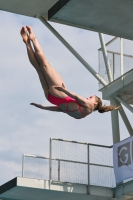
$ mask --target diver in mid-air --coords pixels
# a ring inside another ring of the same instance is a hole
[[[119,109],[119,107],[110,105],[111,106],[105,106],[107,105],[102,106],[102,102],[100,98],[94,95],[87,98],[84,98],[74,93],[67,90],[61,77],[51,66],[47,60],[36,37],[31,28],[31,27],[27,26],[26,27],[22,27],[21,32],[20,32],[24,42],[26,45],[28,56],[31,63],[36,70],[38,74],[45,96],[48,101],[57,106],[43,106],[39,104],[33,103],[30,104],[33,105],[39,108],[46,110],[52,111],[61,112],[65,113],[74,118],[79,119],[83,118],[92,113],[92,112],[97,110],[98,112],[102,113],[114,110]],[[31,41],[33,45],[33,47],[32,48]]]

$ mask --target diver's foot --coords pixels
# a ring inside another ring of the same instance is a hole
[[[29,38],[27,33],[27,29],[24,27],[23,26],[20,32],[21,35],[25,44],[27,44],[29,42]]]
[[[29,34],[29,39],[33,42],[36,38],[36,37],[31,27],[30,26],[26,26],[27,30]]]

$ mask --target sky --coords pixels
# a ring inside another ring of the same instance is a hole
[[[49,62],[58,72],[63,78],[67,89],[84,97],[88,97],[92,95],[96,95],[102,98],[102,94],[97,90],[99,89],[98,82],[87,70],[63,45],[39,20],[6,12],[0,11],[0,65],[0,92],[1,96],[0,101],[0,173],[0,185],[1,185],[15,177],[22,175],[22,156],[24,153],[49,157],[49,137],[99,144],[106,145],[112,145],[111,113],[110,112],[103,114],[96,112],[94,112],[86,118],[79,120],[74,119],[63,113],[59,113],[46,111],[30,106],[31,101],[32,102],[38,103],[46,106],[51,104],[45,99],[37,73],[31,65],[28,59],[25,46],[20,35],[20,30],[22,26],[30,25],[33,29],[42,47]],[[97,72],[98,70],[98,53],[97,49],[100,48],[100,45],[98,33],[71,27],[49,22],[72,46]],[[121,140],[130,137],[120,117],[120,128]],[[104,35],[106,43],[113,38],[112,36]],[[131,120],[131,113],[125,109],[127,114]]]

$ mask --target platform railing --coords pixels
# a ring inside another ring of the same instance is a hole
[[[40,156],[33,155],[27,154],[23,154],[22,159],[22,177],[33,178],[39,178],[39,176],[37,177],[38,176],[34,173],[41,174],[39,172],[39,167],[37,167],[37,168],[33,166],[34,164],[35,159],[47,160],[47,161],[51,160],[49,158]],[[57,161],[58,163],[58,180],[56,181],[60,181],[60,163],[63,162],[67,162],[81,164],[87,164],[85,165],[89,164],[84,162],[79,162],[67,160],[59,159],[51,159],[53,161]],[[32,160],[28,163],[28,167],[27,169],[27,164],[26,162],[28,161],[24,161],[27,159],[25,158],[29,158]],[[35,174],[32,176],[33,175],[29,176],[31,175],[26,175],[27,173],[31,173],[31,172]],[[32,168],[32,165],[34,169],[30,169]],[[26,170],[29,171],[29,172],[26,172]],[[44,179],[49,179],[47,178],[45,177],[46,178]],[[46,176],[49,177],[49,175]],[[45,171],[45,168],[44,169]],[[45,173],[44,175],[45,176]]]
[[[44,172],[41,175],[41,169],[42,167],[39,161],[41,160],[42,161],[49,161],[49,158],[40,156],[33,155],[27,154],[23,154],[22,159],[22,177],[32,178],[45,179],[49,179],[45,176]],[[45,170],[44,166],[43,167],[44,171]],[[40,176],[37,175],[40,174]],[[43,165],[45,165],[43,164],[41,164]]]
[[[46,173],[45,169],[45,165],[43,168],[45,170],[41,170],[42,166],[39,169],[39,165],[38,167],[34,166],[34,163],[36,163],[35,159],[47,160],[49,162],[50,159],[45,157],[38,156],[25,154],[23,155],[22,168],[22,177],[32,178],[48,180],[49,174],[48,169]],[[104,167],[113,169],[113,166],[103,165],[85,162],[80,162],[68,160],[58,159],[52,159],[52,161],[57,161],[58,165],[57,176],[59,178],[55,179],[49,179],[52,181],[59,181],[60,183],[61,179],[61,164],[62,162],[76,164],[82,165],[86,165],[87,168],[88,166],[88,181],[84,181],[84,183],[81,183],[89,186],[91,185],[90,176],[90,166]],[[27,161],[24,161],[28,158],[30,158],[30,161],[28,161],[29,162],[27,166],[27,162]],[[77,182],[70,180],[72,181],[62,181],[63,182],[70,182],[75,183]],[[109,186],[105,184],[104,186],[107,187]],[[115,185],[113,185],[109,187],[113,187]],[[104,174],[101,175],[104,176]],[[96,184],[91,184],[94,185]],[[52,173],[52,169],[51,172]],[[52,174],[50,175],[52,176]],[[96,185],[98,185],[97,183]]]
[[[115,80],[132,69],[133,67],[133,52],[132,50],[133,46],[133,42],[126,39],[119,38],[115,37],[104,46],[106,46],[108,59],[110,66],[110,68],[113,80]],[[99,50],[98,48],[99,66],[99,73],[102,78],[109,84],[108,77],[108,73],[105,66],[103,54],[101,47]],[[103,86],[100,82],[99,84],[99,88],[100,90]],[[121,44],[123,43],[123,45],[122,46],[125,48],[122,48],[124,51],[125,52],[121,51]]]
[[[22,164],[22,177],[41,179],[53,181],[66,182],[84,184],[89,186],[92,185],[107,187],[112,187],[112,188],[116,186],[113,168],[112,146],[99,145],[95,144],[85,143],[80,143],[73,141],[64,140],[58,139],[50,139],[50,158],[45,157],[26,154],[23,155]],[[76,146],[76,152],[73,150]],[[60,154],[61,155],[57,154],[60,149]],[[83,155],[85,156],[85,160],[83,160]],[[76,153],[79,154],[76,157]],[[69,147],[66,149],[67,145]],[[61,148],[63,149],[61,152]],[[69,155],[65,155],[66,153]],[[64,155],[64,157],[60,157]],[[70,159],[66,159],[70,157]],[[81,160],[80,162],[80,158],[82,158]],[[73,147],[72,147],[74,144],[74,148]]]
[[[57,180],[57,168],[60,173],[58,173],[61,182],[71,182],[89,185],[95,185],[109,187],[115,187],[115,180],[113,166],[113,151],[112,146],[101,145],[88,143],[84,143],[75,141],[64,140],[60,139],[52,138],[50,140],[50,170],[49,179],[52,180]],[[53,159],[57,159],[58,161],[58,168],[56,164],[51,160]]]

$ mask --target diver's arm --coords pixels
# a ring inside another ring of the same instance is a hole
[[[88,103],[87,99],[80,96],[74,93],[69,91],[62,85],[63,86],[55,86],[53,87],[59,91],[61,91],[69,96],[74,99],[81,105],[85,107],[89,106],[88,105]]]
[[[43,106],[39,104],[34,103],[30,103],[30,105],[32,105],[38,108],[50,111],[63,112],[63,110],[57,106]]]

